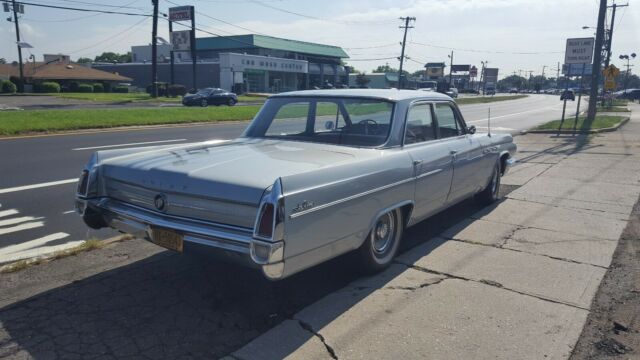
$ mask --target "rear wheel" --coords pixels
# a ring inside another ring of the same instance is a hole
[[[228,106],[234,106],[236,103],[237,102],[233,99],[229,99],[227,103]]]
[[[485,189],[481,192],[476,195],[475,198],[480,204],[484,205],[488,205],[498,200],[499,199],[499,195],[501,180],[501,171],[500,160],[498,160],[495,166],[491,180]]]
[[[200,103],[200,106],[203,107],[207,107],[209,105],[207,100],[206,99],[202,99]]]
[[[359,255],[364,268],[368,272],[378,272],[388,267],[397,253],[402,235],[404,226],[402,211],[395,209],[381,215],[376,221],[372,229],[364,243],[358,250]]]

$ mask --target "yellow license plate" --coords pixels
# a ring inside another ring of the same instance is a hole
[[[175,251],[179,252],[183,252],[183,241],[184,243],[183,235],[171,230],[162,229],[158,228],[152,228],[152,236],[151,241],[157,245]]]

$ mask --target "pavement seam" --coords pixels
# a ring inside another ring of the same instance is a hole
[[[588,263],[586,263],[570,259],[543,254],[540,254],[512,248],[504,247],[509,240],[511,240],[513,235],[518,231],[523,230],[528,228],[524,227],[522,228],[517,228],[509,234],[505,241],[502,245],[495,245],[453,238],[443,237],[448,240],[453,241],[474,245],[489,247],[509,251],[520,253],[528,254],[528,255],[544,257],[552,259],[576,264],[591,266],[603,269],[609,269],[609,267]]]
[[[605,213],[612,213],[622,215],[628,215],[628,213],[621,212],[617,211],[610,211],[598,209],[575,207],[567,206],[552,204],[536,201],[526,199],[516,198],[507,195],[507,198],[511,200],[525,202],[533,203],[550,206],[558,208],[574,210],[583,212],[585,211]],[[588,201],[563,197],[559,197],[540,195],[541,197],[545,197],[555,199],[566,200],[578,202],[596,204],[613,206],[620,204],[616,202],[609,203],[605,202]],[[597,213],[593,215],[598,215]]]
[[[325,338],[320,333],[315,331],[311,325],[299,319],[294,319],[297,321],[301,328],[308,332],[312,334],[320,340],[325,347],[328,353],[331,357],[332,359],[337,360],[338,360],[338,358],[336,354],[334,349],[327,343]]]
[[[422,272],[444,276],[449,278],[478,283],[494,287],[522,295],[535,298],[544,301],[562,305],[586,311],[590,310],[575,304],[568,303],[558,300],[552,299],[542,296],[509,288],[498,282],[492,280],[482,279],[473,279],[438,271],[425,268],[419,265],[402,263],[403,262],[394,261],[394,262]]]

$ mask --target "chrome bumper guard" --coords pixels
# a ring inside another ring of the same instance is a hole
[[[201,245],[215,249],[233,260],[238,260],[245,265],[261,268],[267,277],[271,279],[277,279],[281,277],[284,269],[284,245],[283,241],[272,243],[252,238],[253,229],[239,227],[202,221],[163,214],[111,199],[107,198],[86,199],[78,198],[76,202],[76,211],[82,216],[88,211],[98,213],[109,227],[147,240],[151,240],[151,227],[157,227],[171,229],[183,234],[185,242]]]

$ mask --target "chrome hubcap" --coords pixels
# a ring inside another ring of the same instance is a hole
[[[373,239],[373,251],[379,254],[383,253],[391,246],[395,232],[394,216],[389,212],[378,219],[372,233]]]

